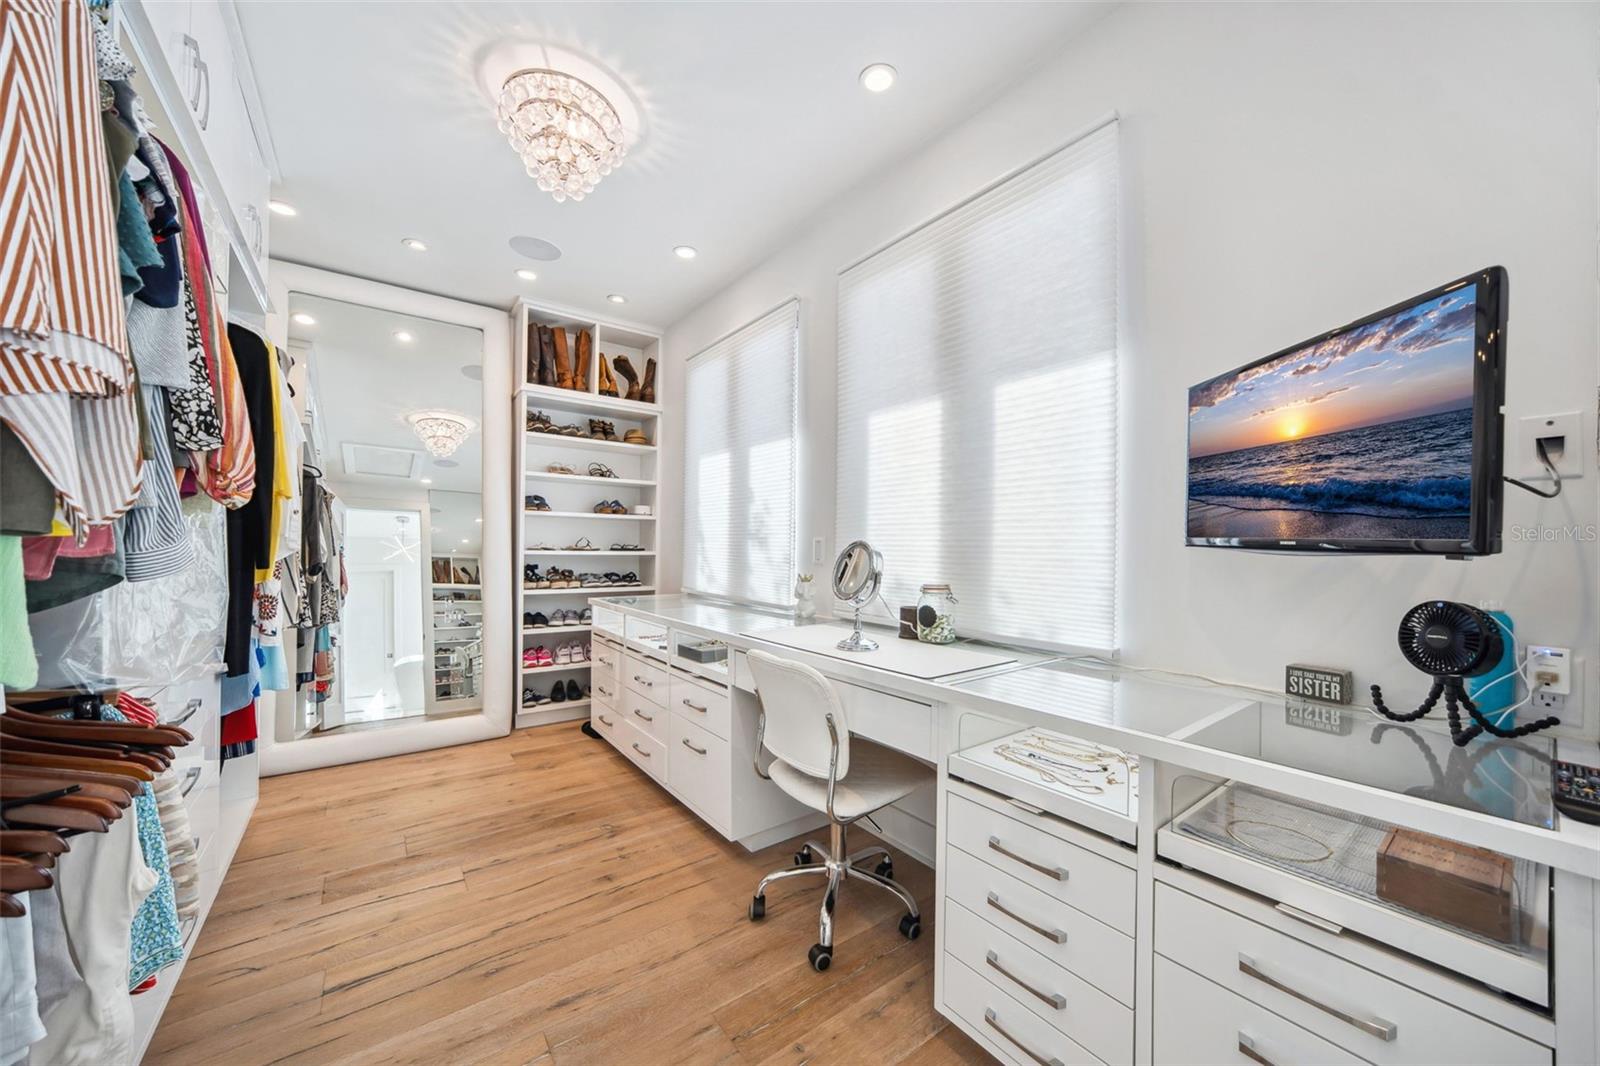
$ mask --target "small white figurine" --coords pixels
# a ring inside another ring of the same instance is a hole
[[[797,576],[794,592],[796,601],[795,612],[797,619],[802,622],[810,622],[815,620],[817,612],[814,596],[813,575],[806,573],[802,573]]]

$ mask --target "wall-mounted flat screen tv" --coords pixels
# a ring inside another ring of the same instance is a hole
[[[1503,372],[1508,286],[1505,269],[1493,266],[1194,386],[1188,391],[1187,544],[1273,550],[1482,555],[1500,550]]]

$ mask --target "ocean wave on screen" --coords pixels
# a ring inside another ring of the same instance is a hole
[[[1440,478],[1355,480],[1339,478],[1284,484],[1271,484],[1231,478],[1201,477],[1190,481],[1189,497],[1210,503],[1226,501],[1235,506],[1245,500],[1259,500],[1275,508],[1324,512],[1365,513],[1404,513],[1432,516],[1466,515],[1470,513],[1471,484],[1469,479],[1452,477]]]

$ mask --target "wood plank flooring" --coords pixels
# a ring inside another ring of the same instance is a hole
[[[899,909],[889,895],[859,887],[845,891],[835,917],[835,964],[825,975],[811,971],[805,953],[815,939],[819,881],[788,881],[769,889],[766,920],[750,923],[745,907],[762,873],[787,865],[798,839],[751,855],[709,829],[615,751],[570,723],[523,731],[489,742],[264,780],[259,807],[152,1043],[146,1064],[474,1063],[605,1064],[728,1063],[956,1064],[993,1061],[933,1009],[932,871],[896,853],[896,873],[924,907],[922,938],[908,943],[898,933]],[[851,848],[863,847],[867,832],[855,829]]]

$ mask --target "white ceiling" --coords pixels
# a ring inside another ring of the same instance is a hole
[[[637,321],[667,326],[765,255],[826,202],[981,107],[1108,8],[1106,3],[638,3],[239,3],[238,9],[283,181],[273,191],[299,209],[298,218],[271,218],[273,256],[494,306],[506,307],[519,295],[590,309],[604,308],[607,293],[625,294],[628,306],[609,309]],[[583,202],[558,204],[538,190],[496,126],[491,102],[478,82],[484,70],[524,43],[542,42],[587,56],[622,82],[642,112],[645,133],[623,164]],[[545,238],[564,250],[558,262],[530,263],[507,246],[516,234]],[[857,72],[877,60],[898,68],[898,84],[880,96],[862,90]],[[424,255],[401,248],[405,236],[428,242]],[[680,243],[700,250],[693,262],[673,256]],[[519,265],[539,272],[534,284],[513,277]]]

